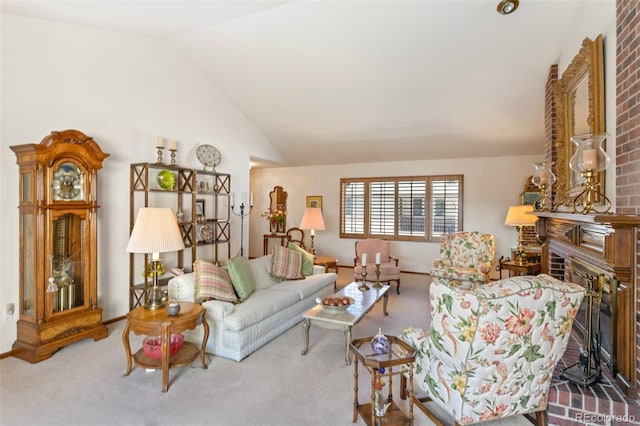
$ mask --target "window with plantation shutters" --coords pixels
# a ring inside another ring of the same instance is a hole
[[[340,236],[344,238],[377,238],[412,241],[437,241],[443,233],[454,232],[462,228],[462,175],[450,176],[427,176],[376,178],[349,178],[341,179],[341,199]]]

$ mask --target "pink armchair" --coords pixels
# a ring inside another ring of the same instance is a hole
[[[440,258],[433,261],[433,268],[430,273],[433,278],[443,278],[474,282],[488,282],[491,268],[495,255],[495,236],[474,231],[464,231],[456,233],[441,235]]]
[[[394,280],[397,284],[396,290],[399,295],[400,279],[400,269],[398,266],[398,258],[390,255],[389,241],[380,239],[365,239],[356,241],[355,246],[356,257],[354,259],[354,279],[356,282],[362,279],[362,268],[361,264],[362,254],[367,253],[367,281],[376,281],[375,264],[376,254],[380,253],[381,257],[380,272],[380,282],[391,284]]]
[[[542,274],[535,277],[523,276],[508,278],[486,284],[465,282],[455,284],[447,279],[435,278],[430,287],[431,318],[429,331],[411,327],[404,330],[400,337],[415,349],[414,383],[426,394],[426,398],[413,397],[412,403],[439,425],[443,422],[422,403],[432,400],[453,416],[456,426],[527,413],[536,413],[538,425],[545,425],[548,390],[554,369],[565,352],[573,322],[585,293],[584,287]],[[406,397],[407,375],[401,375],[401,396]]]

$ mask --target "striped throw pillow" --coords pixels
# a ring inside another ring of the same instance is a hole
[[[212,299],[230,302],[237,303],[238,299],[231,283],[228,272],[223,268],[214,264],[198,258],[194,263],[195,276],[196,280],[195,285],[195,295],[196,302],[201,302]]]
[[[290,280],[305,279],[301,272],[302,266],[302,254],[300,253],[281,246],[275,246],[275,250],[272,257],[271,272],[272,277],[277,280]]]

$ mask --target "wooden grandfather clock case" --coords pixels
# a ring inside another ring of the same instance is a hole
[[[75,129],[51,133],[38,144],[28,144],[10,147],[16,155],[19,168],[19,230],[20,236],[19,277],[19,318],[17,324],[17,339],[12,348],[12,355],[31,362],[37,362],[49,358],[60,348],[85,338],[101,339],[108,335],[108,330],[102,322],[102,309],[98,307],[97,290],[97,173],[108,154],[104,153],[93,139]]]

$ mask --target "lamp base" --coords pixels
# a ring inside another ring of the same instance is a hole
[[[156,287],[151,289],[149,296],[149,300],[143,305],[145,309],[155,310],[161,308],[165,306],[165,301],[163,297],[161,289]]]

